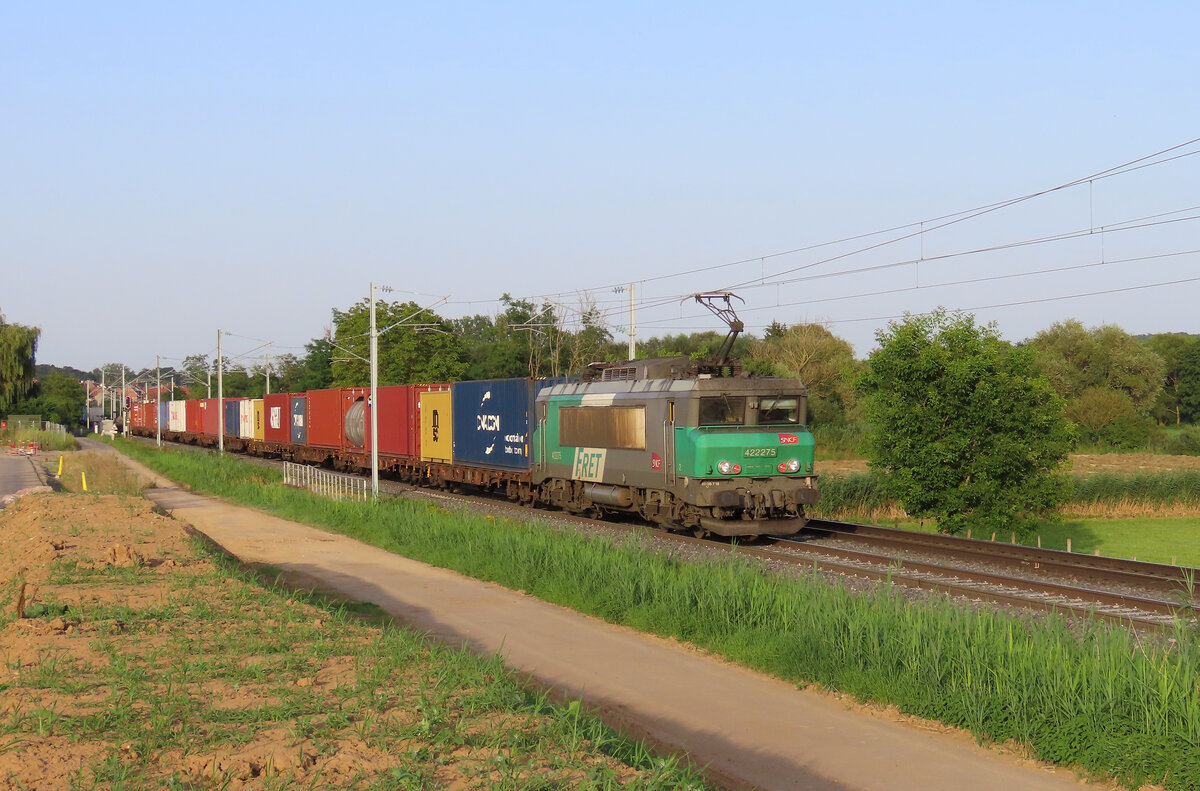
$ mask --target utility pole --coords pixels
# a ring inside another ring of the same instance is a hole
[[[217,353],[218,409],[218,443],[219,453],[223,455],[224,449],[224,417],[223,394],[223,381],[222,370],[223,366],[222,351],[222,330],[217,329]]]
[[[125,366],[122,362],[121,367],[121,392],[120,401],[122,434],[127,434],[126,400],[127,402],[125,374]]]
[[[378,423],[376,412],[378,405],[377,395],[378,373],[378,336],[376,320],[376,285],[371,281],[370,286],[370,393],[367,412],[370,422],[371,462],[371,483],[373,500],[378,500],[379,487],[378,466]]]
[[[630,313],[628,341],[628,357],[631,361],[636,358],[636,338],[635,315],[635,284],[631,283],[629,287],[629,309]]]
[[[270,395],[270,354],[268,350],[266,354],[265,377],[265,391],[264,395]]]
[[[156,445],[161,447],[161,411],[159,406],[161,399],[161,355],[156,355],[156,407],[155,412],[156,434]]]

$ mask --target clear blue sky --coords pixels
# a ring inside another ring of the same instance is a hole
[[[495,313],[500,294],[598,300],[620,338],[629,319],[613,284],[639,282],[638,335],[718,327],[714,318],[678,301],[682,294],[740,284],[748,330],[778,322],[826,321],[865,355],[887,317],[934,307],[972,308],[1200,277],[1200,254],[1148,257],[1200,248],[1200,219],[947,259],[945,254],[1103,226],[1200,205],[1200,154],[1067,190],[867,252],[821,261],[891,237],[884,236],[671,278],[666,277],[924,220],[1057,186],[1200,136],[1200,4],[1178,3],[731,4],[565,3],[124,3],[59,5],[6,3],[0,15],[0,307],[9,320],[43,327],[38,361],[87,368],[115,360],[136,368],[213,349],[216,329],[275,341],[278,354],[321,334],[331,312],[365,296],[370,281],[451,299],[442,314]],[[1166,287],[976,311],[1016,341],[1064,318],[1117,323],[1132,332],[1200,331],[1200,281]],[[947,287],[938,283],[1133,258],[1139,261]],[[925,262],[848,275],[837,273],[925,257]],[[258,343],[231,338],[234,353]]]

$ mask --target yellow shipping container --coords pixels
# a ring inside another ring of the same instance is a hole
[[[254,399],[253,404],[254,425],[253,432],[253,438],[257,440],[263,440],[265,437],[264,433],[265,429],[265,419],[264,401],[261,399]]]
[[[452,458],[453,442],[452,429],[451,390],[445,390],[419,393],[421,441],[421,459],[427,461],[451,462]]]

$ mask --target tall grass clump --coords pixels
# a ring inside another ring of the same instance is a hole
[[[66,432],[46,431],[27,429],[5,429],[0,432],[0,446],[5,446],[30,442],[36,443],[40,449],[54,451],[73,450],[76,446],[75,438]]]
[[[792,682],[817,684],[971,731],[980,739],[1021,742],[1040,758],[1111,776],[1131,785],[1157,781],[1172,789],[1200,788],[1200,642],[1194,629],[1180,625],[1170,639],[1136,643],[1127,631],[1093,627],[1081,634],[1056,618],[1036,627],[1011,616],[943,602],[918,606],[883,589],[871,595],[855,594],[812,577],[775,575],[738,557],[686,563],[635,540],[621,544],[549,530],[539,525],[460,513],[403,500],[376,504],[325,501],[301,491],[262,485],[261,469],[241,466],[241,474],[257,481],[248,485],[237,481],[238,462],[193,454],[170,453],[122,443],[122,447],[164,473],[201,489],[304,522],[325,527],[402,554],[500,584],[622,624],[687,641]]]
[[[63,458],[62,471],[59,481],[65,491],[76,493],[82,492],[85,479],[88,492],[94,494],[113,494],[140,495],[145,486],[137,475],[122,464],[120,459],[111,454],[87,453],[69,454]],[[47,469],[52,472],[57,471],[57,461],[49,458],[46,462]]]
[[[820,497],[815,507],[807,508],[806,512],[815,517],[835,519],[857,518],[861,519],[902,517],[904,512],[885,493],[882,480],[876,472],[869,472],[844,475],[822,475],[819,482]]]
[[[1200,505],[1200,471],[1184,470],[1158,473],[1128,474],[1101,473],[1085,476],[1072,476],[1068,499],[1069,504],[1088,506],[1133,503],[1147,505],[1166,505],[1175,504]]]

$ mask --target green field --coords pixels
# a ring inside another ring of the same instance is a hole
[[[1161,563],[1200,567],[1200,517],[1161,517],[1156,518],[1068,520],[1058,524],[1046,524],[1039,528],[1043,548],[1066,550],[1069,537],[1072,552],[1092,554],[1098,551],[1101,555]],[[1033,547],[1037,542],[1037,535],[1023,542]]]

